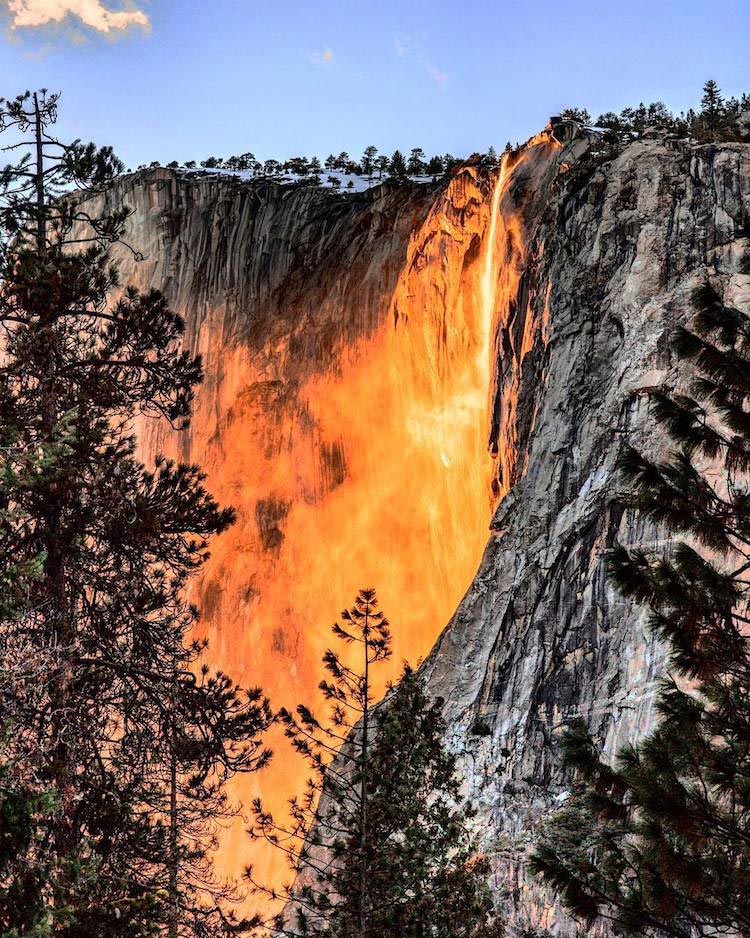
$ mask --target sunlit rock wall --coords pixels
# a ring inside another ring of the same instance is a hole
[[[426,654],[471,581],[484,548],[497,468],[488,448],[492,329],[497,258],[485,235],[490,225],[494,177],[468,166],[447,183],[381,187],[360,196],[214,177],[190,178],[162,170],[125,179],[109,197],[133,209],[128,238],[144,261],[120,250],[123,280],[160,288],[186,320],[186,345],[203,356],[206,380],[198,392],[191,429],[178,434],[153,423],[139,428],[146,458],[162,451],[201,463],[219,500],[237,507],[238,523],[212,545],[212,557],[195,591],[210,642],[209,659],[246,684],[261,684],[277,707],[317,702],[321,655],[330,642],[330,625],[360,587],[374,585],[394,625],[394,657],[380,675],[381,688],[396,675],[405,657],[414,662]],[[305,768],[276,734],[277,757],[267,773],[240,781],[235,792],[246,803],[258,793],[277,810],[305,779]],[[224,839],[219,860],[228,874],[252,860],[260,877],[280,876],[278,856],[252,847],[239,824]]]
[[[445,697],[450,744],[460,755],[467,790],[478,802],[485,849],[496,859],[498,893],[509,901],[514,928],[540,924],[569,936],[575,930],[523,875],[520,862],[536,824],[565,791],[554,742],[561,726],[581,715],[611,753],[652,726],[654,686],[664,663],[640,613],[613,593],[604,576],[602,554],[613,540],[653,543],[657,535],[623,513],[614,465],[622,439],[650,445],[644,389],[678,380],[667,339],[673,324],[687,316],[689,292],[705,270],[731,296],[748,299],[750,278],[736,273],[750,216],[749,146],[700,146],[655,139],[631,143],[615,160],[597,154],[597,142],[573,131],[562,145],[542,134],[493,174],[468,166],[449,182],[426,186],[385,187],[357,196],[156,171],[126,179],[110,196],[133,207],[130,242],[147,256],[139,265],[123,254],[128,279],[162,288],[187,321],[187,345],[203,354],[206,373],[191,431],[176,435],[154,427],[142,429],[144,453],[177,452],[204,465],[216,495],[239,508],[238,525],[219,540],[197,591],[214,660],[246,683],[262,683],[278,705],[313,699],[329,624],[359,585],[376,585],[396,631],[395,663],[425,654],[457,607],[422,668],[431,691]],[[277,805],[302,777],[298,765],[282,750],[259,790]],[[221,848],[227,872],[251,857],[239,827]],[[243,798],[258,790],[258,778],[239,787]]]

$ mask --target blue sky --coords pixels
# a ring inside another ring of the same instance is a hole
[[[370,0],[137,0],[125,5],[117,0],[0,0],[4,22],[0,30],[0,95],[11,95],[28,87],[46,86],[64,91],[61,133],[111,144],[129,165],[252,151],[259,159],[348,151],[355,157],[371,142],[386,152],[420,146],[428,152],[465,154],[529,137],[563,106],[587,106],[593,113],[659,98],[678,110],[697,102],[704,79],[714,76],[727,94],[750,90],[750,2],[743,0],[632,0],[628,3],[586,0]]]

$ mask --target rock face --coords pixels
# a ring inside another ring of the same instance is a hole
[[[467,788],[480,802],[488,849],[503,859],[519,855],[538,820],[565,788],[554,749],[557,730],[576,716],[583,717],[610,753],[652,726],[654,686],[664,661],[640,614],[613,592],[604,575],[602,554],[616,537],[624,543],[653,543],[657,533],[645,530],[619,505],[615,461],[622,439],[649,447],[643,389],[678,381],[667,338],[675,323],[688,317],[690,290],[706,275],[736,303],[750,302],[750,278],[737,273],[740,257],[748,249],[747,224],[750,214],[750,147],[738,144],[693,147],[652,141],[632,143],[613,161],[583,160],[553,184],[534,233],[528,286],[535,288],[531,303],[520,296],[510,327],[517,336],[530,316],[545,320],[544,333],[521,363],[499,351],[502,381],[516,381],[519,387],[515,424],[498,415],[501,432],[515,434],[513,486],[494,514],[488,547],[472,586],[423,667],[432,691],[445,697],[452,745],[461,753]],[[541,924],[571,935],[575,929],[519,879],[511,887],[517,925]]]
[[[397,620],[393,668],[382,680],[395,676],[402,660],[424,656],[472,579],[486,541],[494,463],[487,446],[494,256],[485,250],[484,235],[490,221],[492,180],[468,166],[446,184],[380,188],[355,196],[269,183],[243,184],[225,177],[189,178],[163,170],[125,179],[108,197],[133,209],[128,241],[146,256],[137,264],[129,252],[120,251],[122,281],[161,288],[186,319],[186,344],[203,355],[206,379],[199,390],[191,430],[177,435],[155,424],[139,428],[145,458],[162,451],[200,462],[218,499],[237,508],[238,524],[212,546],[213,555],[196,587],[212,661],[246,684],[261,684],[276,705],[316,704],[321,656],[330,642],[330,625],[360,587],[376,584],[384,607]],[[237,794],[245,802],[259,793],[277,809],[304,779],[304,767],[276,740],[277,757],[267,773],[243,781]],[[250,857],[247,838],[239,824],[221,850],[229,873],[251,859],[262,876],[268,853]]]
[[[495,174],[466,167],[449,184],[381,189],[356,197],[207,178],[192,180],[162,170],[126,180],[110,197],[135,208],[130,241],[148,260],[125,271],[143,285],[159,286],[187,319],[189,344],[203,352],[207,376],[191,433],[175,442],[163,429],[144,431],[145,451],[174,448],[204,464],[219,495],[239,505],[241,521],[208,569],[200,589],[218,661],[280,693],[314,687],[323,625],[299,617],[306,596],[293,583],[310,575],[337,609],[350,598],[345,591],[383,575],[392,617],[404,623],[398,655],[426,653],[474,570],[490,522],[489,542],[468,590],[422,667],[432,694],[444,696],[452,747],[459,753],[467,791],[478,801],[486,850],[497,857],[498,887],[508,894],[515,928],[540,925],[570,936],[575,929],[523,876],[517,863],[535,826],[565,790],[556,752],[556,733],[573,717],[582,716],[611,753],[652,726],[654,689],[664,661],[639,612],[613,593],[604,576],[602,554],[613,540],[652,543],[659,538],[623,511],[614,465],[625,437],[648,446],[646,388],[678,381],[667,339],[675,323],[688,317],[690,289],[706,275],[736,303],[750,302],[750,278],[738,272],[750,225],[750,144],[702,145],[652,139],[631,143],[614,159],[597,153],[595,140],[579,136],[562,144],[542,134]],[[368,549],[349,555],[347,546],[380,530],[369,545],[410,575],[369,564]],[[354,518],[340,541],[321,519],[339,515],[342,509]],[[322,567],[298,545],[316,540],[327,564]],[[360,429],[376,426],[389,413],[380,445]],[[360,514],[356,508],[374,489],[377,511]],[[364,579],[338,577],[334,570],[359,566]],[[375,459],[386,467],[387,482],[367,472]]]

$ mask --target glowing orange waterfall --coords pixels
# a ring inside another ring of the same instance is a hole
[[[191,453],[207,470],[210,487],[220,501],[236,507],[239,522],[216,542],[198,588],[212,661],[245,685],[261,685],[276,707],[319,703],[320,657],[330,642],[330,625],[362,586],[375,586],[394,629],[392,669],[381,680],[395,678],[404,658],[413,663],[426,654],[455,609],[478,567],[498,489],[492,486],[498,466],[512,462],[512,452],[488,452],[489,410],[496,373],[495,326],[516,293],[523,258],[519,230],[503,201],[513,172],[504,160],[488,203],[475,169],[451,183],[453,195],[440,197],[410,242],[398,282],[380,324],[367,335],[342,347],[330,367],[302,370],[294,385],[277,377],[274,368],[295,366],[290,342],[271,338],[261,357],[240,346],[221,353],[221,377],[208,411],[197,410]],[[258,794],[273,811],[283,814],[286,800],[305,778],[305,768],[277,732],[271,742],[277,754],[268,771],[235,781],[233,795],[247,805]],[[230,876],[252,861],[257,878],[278,883],[286,874],[285,862],[274,851],[252,845],[240,823],[222,836],[219,870]],[[461,197],[471,207],[473,231],[465,232],[467,214],[450,215]],[[462,237],[465,243],[462,256],[450,254]]]
[[[482,339],[478,354],[477,366],[479,370],[485,370],[487,374],[485,387],[489,395],[492,366],[491,357],[491,345],[495,323],[494,316],[496,306],[498,257],[497,244],[497,234],[500,212],[500,203],[506,187],[507,171],[507,158],[504,157],[500,167],[499,177],[495,183],[492,196],[489,225],[486,240],[481,281],[482,325]]]

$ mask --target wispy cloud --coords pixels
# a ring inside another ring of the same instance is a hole
[[[429,74],[442,90],[444,90],[449,77],[447,72],[442,71],[432,64],[428,64],[427,69]]]
[[[410,37],[404,34],[397,34],[394,38],[394,47],[397,54],[402,57],[408,55],[410,51],[411,41]]]
[[[332,65],[335,60],[334,53],[327,47],[324,51],[314,51],[308,54],[309,60],[315,65],[326,67]]]
[[[399,33],[394,37],[393,44],[396,54],[400,57],[412,60],[444,91],[450,75],[429,61],[424,51],[424,45],[428,34],[421,32],[415,36]]]
[[[135,27],[145,30],[150,29],[150,20],[144,11],[129,3],[117,9],[112,9],[99,0],[0,0],[0,4],[4,5],[10,14],[10,26],[12,30],[39,28],[70,23],[84,26],[99,33],[110,35],[121,33]]]

